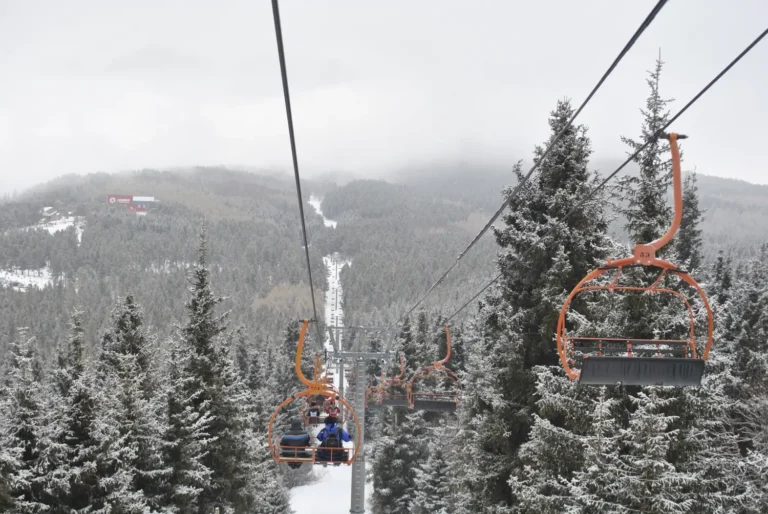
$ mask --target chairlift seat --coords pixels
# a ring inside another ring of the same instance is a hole
[[[414,399],[413,406],[413,410],[419,410],[435,412],[455,412],[457,409],[456,400],[434,400]]]
[[[656,385],[671,386],[700,386],[706,362],[702,359],[666,357],[665,358],[651,357],[588,356],[584,356],[579,383],[586,385],[613,385],[619,382],[623,385],[650,386]]]

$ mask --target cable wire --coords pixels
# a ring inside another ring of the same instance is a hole
[[[456,259],[437,281],[433,284],[418,302],[396,321],[401,321],[412,313],[448,275],[466,254],[481,238],[498,218],[539,166],[569,129],[577,117],[590,101],[608,77],[651,23],[667,2],[667,0],[659,0],[650,13],[649,13],[584,101],[571,117],[569,121],[550,143],[540,158],[536,160],[525,176],[516,186],[510,195],[465,249],[460,253]]]
[[[305,221],[304,210],[297,154],[294,127],[293,123],[285,56],[279,11],[278,0],[272,0],[272,7],[274,18],[275,29],[281,72],[283,89],[289,133],[293,165],[303,238],[312,304],[312,306],[319,343],[324,343],[319,328],[319,320],[317,312],[309,251],[309,246]]]
[[[571,216],[589,200],[626,166],[630,162],[634,160],[648,145],[659,137],[666,129],[692,106],[697,101],[737,63],[763,39],[768,33],[768,29],[766,29],[716,76],[696,95],[661,128],[594,189],[579,201],[565,216],[562,221],[566,220]],[[485,286],[475,295],[470,300],[464,304],[447,319],[446,323],[448,322],[461,312],[493,284],[501,278],[503,274],[499,273],[494,279]],[[518,260],[522,260],[535,246],[531,246],[519,256]],[[551,226],[543,235],[547,235],[552,230]]]

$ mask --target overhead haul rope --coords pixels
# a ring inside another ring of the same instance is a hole
[[[283,89],[289,133],[293,165],[303,238],[312,304],[313,311],[318,340],[322,344],[323,340],[319,328],[319,320],[317,312],[309,251],[309,246],[305,221],[303,202],[294,130],[287,73],[279,12],[278,0],[272,0],[272,7],[274,18],[275,29],[281,72]]]
[[[683,114],[711,88],[716,83],[738,62],[762,40],[768,33],[767,28],[716,76],[695,96],[662,127],[615,170],[598,185],[595,189],[580,200],[575,207],[570,210],[563,219],[563,221],[569,218],[599,191],[629,163],[634,160],[637,156],[667,128]],[[485,291],[503,276],[500,272],[496,277],[487,284],[476,294],[449,317],[446,321],[447,323],[473,302]],[[531,246],[519,256],[518,260],[523,260],[532,250],[535,246]],[[553,230],[551,227],[543,234],[546,235]]]
[[[401,321],[412,313],[449,274],[467,253],[489,229],[519,192],[535,171],[545,159],[571,126],[577,117],[590,101],[598,90],[654,19],[667,2],[667,0],[659,0],[598,82],[584,101],[561,130],[552,141],[540,158],[536,160],[524,178],[519,182],[510,195],[465,249],[460,253],[456,259],[437,281],[433,284],[418,302],[396,321]]]

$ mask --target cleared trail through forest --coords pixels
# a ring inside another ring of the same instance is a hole
[[[291,489],[291,506],[297,514],[335,514],[348,511],[351,497],[351,466],[342,465],[325,467],[315,466],[313,472],[317,478],[317,482]],[[330,327],[344,327],[344,317],[342,305],[343,293],[340,278],[340,273],[344,265],[351,265],[351,261],[341,259],[338,254],[332,254],[323,257],[329,289],[325,293],[325,309],[324,313],[326,325]],[[323,219],[325,226],[335,228],[338,222],[325,218],[321,210],[321,199],[311,195],[308,202]],[[344,391],[349,390],[344,373],[334,372],[334,384],[338,390],[344,379]],[[326,336],[325,346],[331,353],[332,347],[330,337]],[[367,484],[366,489],[366,498],[370,498],[372,491],[372,484]],[[316,436],[321,427],[312,430],[312,435]],[[366,504],[366,513],[372,512]],[[349,442],[344,446],[352,446]]]

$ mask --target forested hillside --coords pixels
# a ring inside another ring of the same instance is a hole
[[[181,318],[189,268],[196,256],[197,236],[203,219],[212,235],[208,251],[214,278],[227,298],[223,307],[232,310],[232,322],[260,328],[256,337],[267,338],[283,329],[287,320],[305,316],[310,303],[294,192],[290,181],[221,170],[201,169],[180,173],[146,171],[134,174],[112,175],[100,174],[60,179],[0,205],[3,222],[0,238],[0,266],[7,270],[15,268],[22,274],[35,274],[47,265],[52,276],[49,286],[19,291],[12,287],[1,287],[0,346],[5,347],[13,336],[16,327],[27,326],[45,353],[66,337],[68,316],[76,305],[91,314],[85,322],[87,339],[97,338],[107,320],[111,305],[121,294],[134,293],[147,310],[147,323],[164,337]],[[43,205],[77,216],[83,232],[79,243],[74,227],[51,235],[46,230],[21,230],[38,222]],[[160,200],[146,217],[139,217],[120,206],[106,204],[106,194],[118,192],[152,194]],[[319,240],[326,229],[310,208],[307,213],[309,227]],[[326,278],[320,273],[315,275],[319,303]],[[315,267],[322,269],[322,255],[312,251]]]
[[[0,349],[7,345],[16,326],[29,325],[44,349],[50,349],[66,332],[65,316],[76,304],[104,319],[109,303],[121,292],[133,291],[147,307],[147,322],[165,335],[182,310],[177,294],[185,285],[185,272],[195,253],[194,235],[205,218],[211,235],[210,259],[236,323],[255,323],[265,329],[262,336],[280,329],[286,320],[303,316],[309,304],[293,183],[287,177],[250,174],[217,168],[172,172],[147,171],[114,175],[100,174],[63,177],[0,203],[0,268],[33,276],[47,266],[51,276],[51,287],[16,292],[12,287],[0,287],[0,301],[4,307],[0,323]],[[487,194],[495,180],[502,180],[502,171],[480,167],[472,169],[473,180],[460,180],[456,169],[444,174],[422,170],[424,178],[414,171],[403,184],[361,180],[339,187],[308,182],[305,188],[323,195],[324,215],[341,221],[336,229],[327,228],[311,208],[305,209],[312,245],[310,254],[317,269],[322,269],[321,256],[337,251],[354,262],[344,272],[348,318],[353,323],[389,323],[414,303],[453,261],[499,205],[502,196]],[[768,233],[768,187],[697,174],[697,185],[703,217],[701,224],[705,261],[711,263],[721,249],[736,262],[756,256],[763,234]],[[490,238],[485,236],[427,301],[428,307],[449,309],[461,304],[492,275],[496,249]],[[105,203],[106,194],[119,191],[155,195],[160,201],[148,216],[142,218]],[[51,206],[81,219],[82,242],[78,243],[76,227],[50,234],[44,230],[19,230],[40,223],[42,206]],[[624,236],[624,218],[617,214],[610,227]],[[103,326],[103,321],[89,321],[85,330],[95,336]],[[323,290],[324,275],[316,272],[317,290]]]
[[[651,144],[635,170],[584,204],[572,219],[564,215],[600,181],[584,125],[565,131],[568,152],[556,150],[516,198],[511,194],[525,169],[473,168],[469,179],[459,169],[414,171],[396,183],[360,179],[341,186],[304,180],[305,201],[313,193],[321,197],[324,218],[305,205],[318,313],[323,312],[324,256],[338,252],[347,265],[341,272],[346,325],[389,325],[414,304],[454,261],[505,198],[512,205],[421,307],[397,325],[395,347],[406,359],[406,375],[446,355],[445,318],[499,272],[502,279],[453,322],[453,350],[448,367],[459,375],[462,394],[457,414],[414,411],[405,407],[379,409],[367,416],[375,514],[407,513],[712,512],[762,513],[768,497],[768,449],[765,432],[768,362],[768,188],[699,174],[686,180],[683,221],[677,237],[661,254],[690,270],[706,287],[715,315],[715,344],[701,388],[585,388],[568,381],[559,367],[552,336],[564,296],[586,272],[610,258],[630,254],[630,244],[656,239],[671,222],[666,144]],[[125,512],[209,512],[217,504],[236,512],[289,513],[287,487],[312,480],[307,470],[275,466],[268,456],[266,421],[277,403],[298,387],[292,368],[300,319],[312,315],[293,180],[287,177],[214,168],[63,177],[0,203],[0,349],[5,382],[0,390],[0,508],[17,512],[95,508]],[[573,305],[576,330],[647,338],[670,334],[684,338],[686,328],[667,303],[644,297],[624,302],[606,297]],[[158,200],[144,217],[106,202],[107,193],[154,195]],[[554,136],[573,112],[568,102],[559,102],[550,117]],[[653,95],[655,108],[642,123],[649,132],[664,121],[663,102]],[[420,387],[443,393],[454,391],[455,383],[426,381]],[[365,349],[379,351],[385,340],[367,340]],[[319,346],[311,333],[306,365]],[[693,301],[698,324],[703,324],[704,306]],[[287,431],[289,418],[278,418],[276,433]],[[627,273],[626,281],[641,281],[643,273]],[[378,361],[368,368],[375,377],[382,372]]]

